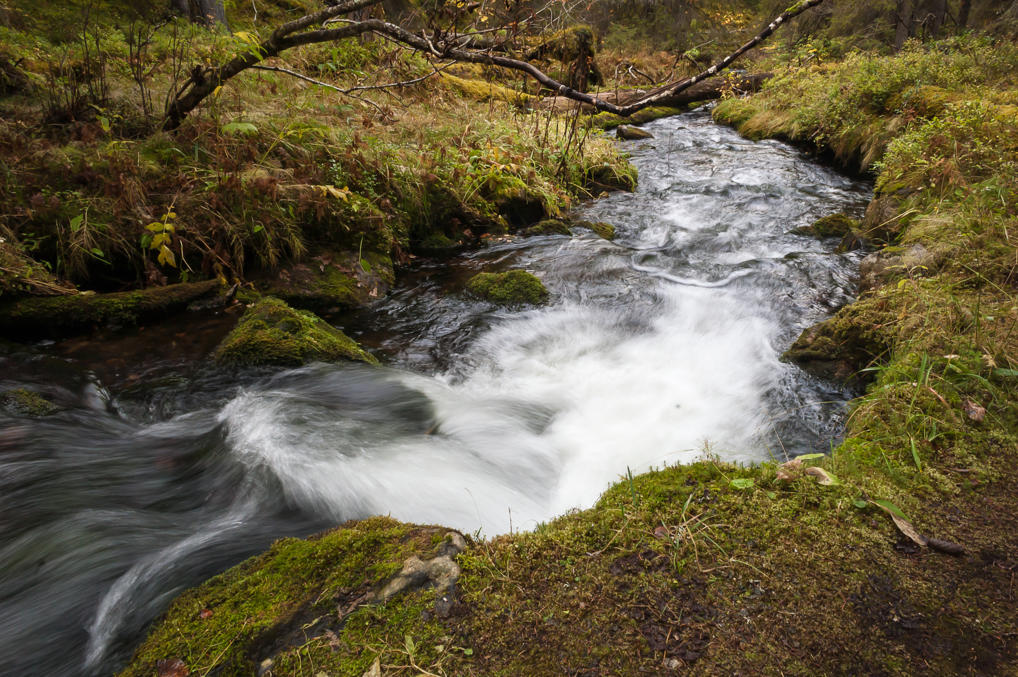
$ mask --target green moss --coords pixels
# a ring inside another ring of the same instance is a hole
[[[501,273],[480,273],[471,278],[467,284],[468,290],[473,294],[485,300],[499,305],[514,306],[530,304],[535,305],[543,304],[548,300],[549,294],[541,281],[531,273],[520,270],[513,270]]]
[[[568,224],[563,219],[544,219],[523,230],[522,234],[528,236],[551,235],[560,235],[571,236],[572,233]]]
[[[59,411],[59,407],[48,400],[45,396],[38,392],[23,388],[18,388],[0,393],[0,407],[15,415],[38,417],[50,415]]]
[[[842,238],[859,230],[860,223],[842,213],[836,213],[820,218],[810,225],[796,229],[792,232],[804,235],[810,235],[821,238],[837,237]]]
[[[406,629],[421,640],[434,639],[411,625],[420,623],[426,592],[392,608],[360,609],[348,617],[344,616],[358,608],[357,599],[395,575],[410,555],[428,558],[435,551],[430,538],[437,529],[407,525],[381,516],[346,525],[307,540],[287,539],[277,541],[270,550],[237,566],[178,597],[120,675],[127,677],[154,674],[158,660],[182,659],[193,674],[247,675],[256,673],[262,658],[272,656],[278,663],[277,674],[304,674],[294,666],[310,651],[345,667],[340,673],[362,675],[377,654],[377,637]],[[330,641],[329,634],[343,630],[345,642],[341,647]],[[403,632],[391,639],[403,645]],[[387,618],[393,622],[391,628],[377,620]]]
[[[280,298],[290,305],[319,312],[333,312],[359,307],[386,294],[394,281],[393,263],[387,254],[376,252],[360,252],[347,252],[325,251],[302,262],[286,267],[269,279],[260,282],[259,287],[267,294]]]
[[[572,225],[578,228],[584,228],[592,231],[599,236],[607,240],[614,240],[616,233],[616,229],[612,224],[605,222],[575,221]]]
[[[219,289],[219,282],[213,280],[205,282],[171,285],[128,292],[105,294],[82,293],[55,297],[33,297],[0,306],[0,325],[5,336],[17,339],[47,337],[57,338],[87,332],[100,327],[132,325],[144,320],[164,317],[168,314],[185,310],[190,303],[213,294]]]
[[[598,113],[591,118],[594,126],[606,130],[613,129],[621,125],[636,125],[662,118],[681,114],[687,112],[688,108],[660,106],[651,106],[640,110],[627,117],[618,116],[611,113]]]
[[[525,105],[533,102],[538,97],[500,85],[490,81],[468,78],[463,78],[443,72],[440,76],[443,82],[465,96],[481,101],[500,101],[517,105]]]
[[[221,364],[235,366],[272,365],[298,365],[317,360],[325,361],[352,360],[374,363],[378,361],[342,332],[311,313],[292,309],[280,300],[269,297],[260,300],[248,308],[236,327],[217,347],[214,358]]]

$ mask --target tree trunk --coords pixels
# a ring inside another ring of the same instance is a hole
[[[171,0],[171,8],[178,13],[189,17],[192,22],[200,24],[210,28],[220,25],[229,30],[223,0]]]
[[[897,0],[896,14],[895,47],[895,51],[900,51],[907,39],[913,35],[913,21],[914,7],[913,0]]]
[[[670,107],[680,107],[693,103],[721,98],[725,91],[752,92],[758,91],[764,81],[772,76],[769,72],[739,76],[723,82],[716,80],[703,81],[680,92],[675,93],[657,101],[655,105]],[[579,104],[574,100],[556,96],[544,97],[537,105],[538,108],[560,112],[567,112],[579,105],[582,111],[592,113],[597,112],[592,104]],[[640,89],[614,91],[599,94],[600,99],[620,107],[634,103],[649,95],[648,91]]]
[[[967,28],[971,6],[971,0],[961,0],[958,17],[958,23],[959,29],[963,30]]]
[[[946,21],[947,15],[947,0],[933,0],[930,15],[930,30],[929,34],[931,38],[935,38],[939,37],[940,32]]]

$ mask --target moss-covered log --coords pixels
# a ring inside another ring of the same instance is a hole
[[[180,284],[149,288],[135,291],[104,294],[85,293],[48,297],[30,297],[0,306],[0,331],[3,337],[15,340],[28,340],[42,338],[58,338],[85,333],[101,328],[132,326],[145,321],[157,319],[185,310],[193,302],[215,295],[221,287],[219,281],[211,280],[203,282]]]

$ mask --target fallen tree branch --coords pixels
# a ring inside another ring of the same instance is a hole
[[[765,40],[783,24],[807,10],[820,4],[825,0],[801,0],[784,11],[755,36],[739,48],[697,75],[658,87],[636,101],[620,105],[572,88],[551,78],[531,63],[496,53],[494,48],[483,50],[461,47],[461,35],[434,30],[430,37],[423,32],[415,34],[397,25],[377,19],[345,22],[341,27],[308,29],[359,9],[378,4],[382,0],[348,0],[341,3],[287,23],[277,29],[265,40],[218,67],[194,67],[190,77],[168,106],[164,127],[170,129],[177,127],[185,116],[230,78],[287,49],[301,45],[341,40],[373,32],[416,50],[442,59],[496,66],[525,73],[558,96],[592,106],[597,110],[625,117],[651,105],[660,105],[704,80],[717,75],[745,53]]]

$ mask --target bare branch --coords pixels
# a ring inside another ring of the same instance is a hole
[[[647,107],[666,100],[706,79],[717,75],[745,53],[766,39],[783,24],[807,10],[820,4],[825,0],[801,0],[783,12],[758,34],[739,48],[697,75],[659,87],[637,101],[621,106],[572,88],[553,79],[529,62],[494,53],[499,48],[491,44],[486,50],[463,46],[463,35],[436,31],[429,37],[422,33],[414,34],[399,26],[377,19],[345,22],[341,27],[306,30],[353,11],[376,4],[382,0],[348,0],[340,4],[290,22],[278,28],[263,42],[221,66],[214,68],[195,67],[189,79],[168,106],[165,127],[174,128],[191,111],[228,79],[285,50],[300,45],[341,40],[370,32],[374,32],[418,51],[444,59],[497,66],[525,73],[558,96],[591,105],[597,110],[627,116]]]

